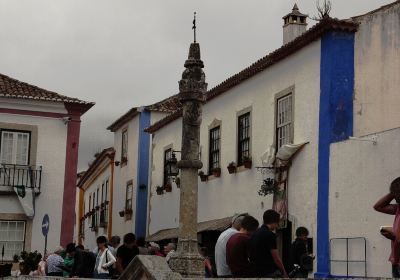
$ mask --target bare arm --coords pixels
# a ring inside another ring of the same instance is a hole
[[[123,270],[122,263],[122,259],[119,257],[117,257],[116,264],[116,268],[120,275],[121,273],[122,275],[124,268]]]
[[[276,249],[272,249],[271,252],[271,254],[275,264],[281,272],[284,279],[285,278],[289,278],[287,273],[279,256],[278,250]]]
[[[383,197],[374,205],[374,209],[379,212],[391,215],[395,215],[397,209],[397,205],[393,204],[390,204],[390,203],[394,198],[394,196],[390,193]]]

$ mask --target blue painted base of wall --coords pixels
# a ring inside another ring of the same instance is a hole
[[[314,276],[317,278],[325,278],[330,277],[329,228],[329,186],[330,144],[347,139],[353,134],[353,100],[354,78],[354,33],[335,31],[324,34],[321,40],[320,90],[319,134],[318,161],[318,191],[317,214],[317,271]]]

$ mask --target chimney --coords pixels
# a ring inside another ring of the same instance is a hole
[[[296,3],[292,10],[292,12],[283,17],[284,22],[283,29],[283,43],[284,45],[290,42],[300,35],[306,31],[307,27],[307,23],[306,18],[307,20],[308,15],[302,14],[299,10],[299,9]]]

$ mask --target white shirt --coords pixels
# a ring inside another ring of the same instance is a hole
[[[99,251],[98,255],[97,253],[96,264],[95,270],[100,274],[106,273],[107,274],[109,273],[108,269],[103,269],[103,265],[104,266],[108,268],[112,266],[116,261],[115,257],[113,255],[109,250],[108,248],[101,252]],[[107,258],[106,256],[107,253]],[[108,259],[108,263],[107,261]]]
[[[229,228],[220,234],[215,247],[215,258],[217,273],[218,276],[228,276],[232,275],[231,271],[226,261],[226,245],[228,241],[231,236],[238,232],[237,230],[233,228]]]

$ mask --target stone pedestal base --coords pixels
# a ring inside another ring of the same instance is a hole
[[[169,263],[170,266],[173,271],[180,274],[184,277],[204,277],[204,258],[198,253],[198,249],[197,240],[179,240],[177,252],[171,256]]]

